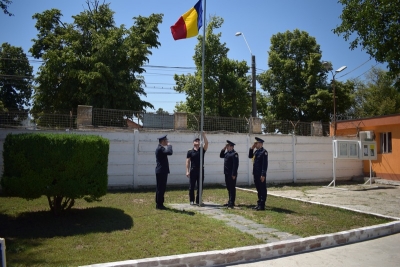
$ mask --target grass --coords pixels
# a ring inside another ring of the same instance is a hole
[[[155,210],[154,191],[141,190],[132,192],[111,192],[102,198],[102,202],[90,203],[78,199],[72,211],[55,218],[49,211],[47,199],[43,197],[32,201],[0,195],[0,236],[6,239],[7,251],[7,266],[72,266],[187,253],[262,244],[263,241],[225,225],[223,222],[209,218],[202,214],[172,209],[164,210]],[[251,210],[256,200],[256,194],[237,190],[237,208],[226,212],[240,215],[279,230],[305,237],[314,235],[323,234],[383,223],[390,221],[385,219],[338,209],[308,204],[291,200],[269,196],[265,213]],[[203,201],[224,204],[227,199],[227,192],[224,187],[205,187]],[[188,193],[186,188],[167,188],[165,203],[188,203]]]

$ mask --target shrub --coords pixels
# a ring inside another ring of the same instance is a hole
[[[109,144],[109,140],[101,137],[92,135],[29,133],[23,134],[8,134],[5,140],[3,151],[4,169],[1,184],[6,194],[23,198],[29,200],[41,197],[43,195],[47,196],[51,210],[55,215],[64,210],[70,209],[74,204],[75,199],[83,198],[88,202],[97,200],[107,192],[108,177],[107,175]]]

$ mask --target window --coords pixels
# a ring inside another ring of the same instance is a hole
[[[391,153],[392,151],[392,143],[391,132],[387,132],[383,133],[380,133],[380,152],[383,153]]]

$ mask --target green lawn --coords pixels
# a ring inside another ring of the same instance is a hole
[[[139,190],[130,192],[111,192],[102,198],[102,202],[88,203],[79,199],[71,211],[56,218],[49,211],[47,199],[43,197],[32,201],[0,195],[0,237],[6,238],[7,254],[7,266],[72,266],[187,253],[262,244],[263,242],[249,235],[227,226],[222,222],[191,211],[180,211],[171,208],[167,210],[155,210],[154,191]],[[304,237],[335,232],[388,222],[389,220],[338,209],[315,205],[269,196],[265,213],[251,210],[256,200],[256,194],[237,190],[237,208],[228,212],[241,215],[268,226]],[[203,201],[224,204],[227,199],[227,192],[225,188],[218,186],[204,189]],[[169,187],[166,194],[166,206],[170,203],[188,203],[188,193],[186,189],[179,188],[173,189]]]

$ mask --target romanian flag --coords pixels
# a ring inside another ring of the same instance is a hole
[[[192,8],[179,18],[175,25],[171,26],[171,32],[174,39],[175,40],[183,39],[193,37],[197,35],[203,23],[202,18],[203,9],[202,8],[202,0],[199,0]]]

